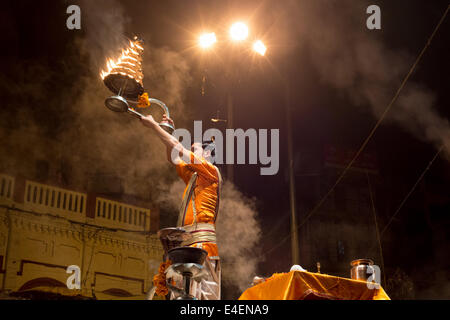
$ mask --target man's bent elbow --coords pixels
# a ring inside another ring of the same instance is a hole
[[[181,160],[180,155],[180,151],[179,147],[173,146],[175,147],[169,147],[168,145],[166,151],[167,149],[166,156],[167,154],[167,159],[170,163],[175,165],[179,164]]]

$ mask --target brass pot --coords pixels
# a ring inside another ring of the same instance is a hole
[[[367,281],[369,277],[373,274],[373,261],[370,259],[356,259],[351,262],[351,279],[356,280],[358,280]]]

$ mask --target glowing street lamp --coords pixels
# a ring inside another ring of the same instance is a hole
[[[263,42],[260,40],[258,40],[253,43],[253,50],[258,53],[262,56],[264,56],[267,49]]]
[[[248,37],[249,31],[247,26],[242,22],[235,22],[230,28],[230,35],[233,41],[240,41],[244,40]]]
[[[214,45],[217,41],[216,36],[214,32],[210,33],[206,33],[202,34],[199,38],[199,46],[205,49],[209,48]]]
[[[245,41],[249,36],[249,28],[244,22],[236,22],[229,28],[229,36],[231,41],[241,42],[246,47],[251,45],[252,41]],[[228,89],[226,94],[227,98],[227,106],[228,114],[227,119],[220,119],[218,114],[216,118],[212,118],[211,121],[215,123],[222,122],[226,122],[228,128],[233,128],[233,102],[231,86]],[[215,33],[203,33],[198,40],[198,45],[203,49],[207,49],[214,45],[217,41]],[[255,40],[252,45],[252,49],[261,56],[265,55],[267,48],[261,40],[251,39]],[[227,173],[229,181],[233,182],[234,178],[234,171],[232,165],[227,165]],[[204,87],[203,87],[206,78],[203,75],[202,96],[204,93]],[[228,82],[234,83],[233,79],[228,79]]]

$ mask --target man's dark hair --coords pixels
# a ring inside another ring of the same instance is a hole
[[[203,141],[202,143],[202,147],[204,151],[210,151],[211,153],[211,157],[215,157],[215,150],[216,146],[215,145],[214,140],[209,140],[207,141]]]

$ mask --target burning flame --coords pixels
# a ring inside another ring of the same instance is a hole
[[[137,80],[137,81],[141,82],[143,78],[142,72],[140,72],[141,56],[144,49],[141,45],[139,40],[129,41],[129,47],[125,49],[122,49],[121,55],[115,60],[108,58],[106,64],[106,69],[100,72],[100,77],[103,79],[110,74],[121,74]]]

